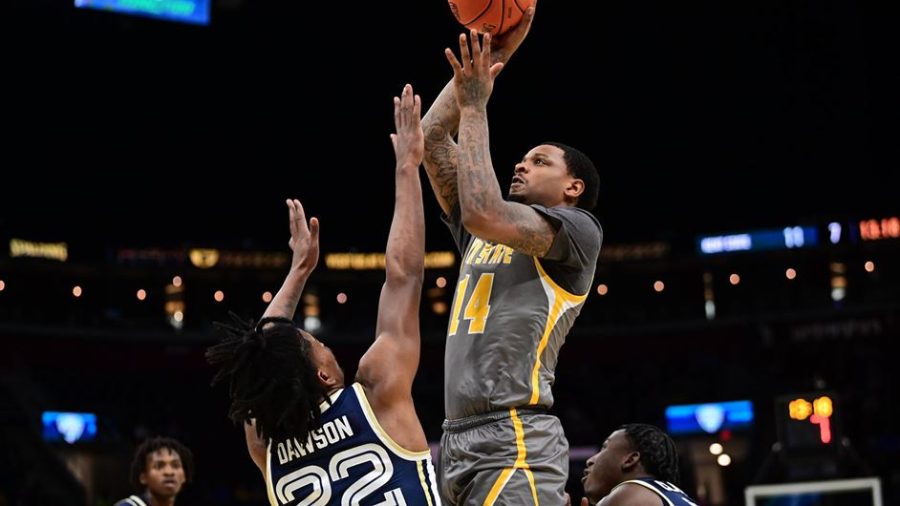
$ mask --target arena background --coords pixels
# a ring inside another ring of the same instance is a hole
[[[225,392],[211,389],[202,351],[217,338],[210,325],[232,311],[250,318],[264,310],[263,292],[276,290],[287,266],[285,197],[298,197],[322,223],[323,256],[297,322],[315,325],[349,371],[371,339],[382,270],[342,268],[370,266],[386,239],[392,206],[391,98],[409,81],[428,106],[451,74],[441,50],[454,46],[459,30],[445,2],[404,0],[376,3],[212,0],[210,25],[198,26],[82,9],[58,0],[16,0],[3,7],[4,81],[0,230],[0,505],[110,504],[130,492],[127,477],[131,451],[145,435],[173,435],[195,450],[197,478],[178,499],[180,505],[265,504],[262,480],[245,452],[242,433],[226,419]],[[685,488],[705,504],[744,505],[744,488],[754,484],[878,477],[886,504],[900,504],[900,404],[894,343],[900,336],[900,233],[897,167],[897,15],[881,3],[865,0],[718,2],[540,2],[533,31],[497,82],[489,107],[493,161],[505,190],[515,161],[540,141],[557,140],[586,150],[602,172],[598,216],[606,235],[594,289],[560,356],[555,405],[573,449],[570,493],[579,497],[583,462],[618,424],[640,421],[667,427],[667,406],[751,400],[755,417],[746,427],[679,435]],[[438,441],[442,416],[443,338],[458,265],[439,254],[427,275],[422,307],[424,351],[414,394],[429,440]],[[97,437],[71,444],[45,440],[41,422],[43,411],[87,412],[97,415]],[[832,398],[832,442],[821,444],[819,426],[790,418],[785,400]],[[426,187],[427,246],[430,253],[454,250]],[[769,249],[712,254],[719,238],[766,233]],[[707,450],[712,443],[721,443],[729,465]]]

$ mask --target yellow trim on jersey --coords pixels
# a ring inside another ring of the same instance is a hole
[[[374,431],[385,445],[398,456],[406,460],[419,460],[431,457],[430,450],[426,450],[418,452],[411,451],[404,448],[393,440],[389,434],[382,428],[375,415],[368,401],[362,386],[358,383],[353,383],[352,387],[356,393],[365,415]]]
[[[549,342],[549,338],[562,311],[564,300],[556,292],[553,302],[548,314],[547,320],[543,334],[537,348],[535,361],[532,373],[532,394],[529,401],[529,405],[535,405],[539,402],[540,392],[539,374],[542,363],[541,356]]]
[[[518,469],[522,469],[525,473],[528,480],[535,506],[539,506],[539,502],[534,477],[530,467],[527,462],[527,448],[524,439],[524,431],[522,423],[515,408],[510,408],[509,410],[514,429],[517,452],[517,457],[513,467],[504,469],[498,477],[484,501],[482,506],[492,506],[513,474]]]
[[[517,469],[528,469],[528,465],[526,461],[527,451],[524,439],[524,432],[521,420],[518,416],[516,408],[510,408],[510,414],[514,429],[517,449],[517,458],[514,467]]]
[[[267,495],[271,506],[279,506],[275,498],[274,490],[271,478],[271,471],[270,467],[271,455],[270,449],[271,450],[272,441],[270,438],[266,451],[266,462],[265,477]]]
[[[419,460],[416,463],[418,474],[423,490],[423,492],[426,498],[428,506],[433,506],[430,493],[429,488],[427,484],[422,465],[423,461]]]
[[[560,286],[546,273],[537,257],[532,257],[540,276],[553,288],[554,292],[561,293],[565,297],[579,302],[585,300],[589,293],[589,291],[582,295],[579,295],[569,292]]]
[[[539,502],[536,487],[535,481],[533,473],[529,467],[524,470],[528,479],[532,494],[535,506],[539,506]]]
[[[655,493],[659,497],[660,497],[670,506],[674,506],[671,500],[654,487],[642,481],[638,480],[627,480],[616,485],[610,492],[610,493],[614,490],[627,484],[633,484],[641,486]]]
[[[532,393],[529,404],[534,406],[539,402],[540,392],[539,376],[541,364],[541,356],[549,342],[549,338],[555,326],[564,310],[582,303],[587,298],[587,292],[583,295],[575,295],[565,290],[553,281],[543,268],[537,258],[532,257],[543,284],[551,289],[554,296],[548,314],[545,328],[537,349],[535,362],[532,373]]]
[[[515,468],[505,468],[500,474],[483,502],[483,506],[492,506],[510,478]]]
[[[513,424],[518,452],[515,467],[524,470],[530,486],[535,506],[539,506],[539,503],[533,474],[526,460],[527,454],[527,450],[524,439],[524,431],[521,420],[518,416],[516,408],[510,408],[510,413]]]

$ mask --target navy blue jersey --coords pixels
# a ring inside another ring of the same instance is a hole
[[[114,504],[114,506],[150,506],[150,501],[146,494],[141,495],[143,496],[132,495]]]
[[[644,487],[656,493],[661,499],[663,505],[670,506],[698,506],[696,502],[688,496],[679,488],[673,484],[668,482],[651,478],[638,478],[640,479],[628,480],[623,482],[616,486],[617,488],[625,484],[633,484]]]
[[[319,506],[331,505],[354,506],[382,505],[391,506],[439,506],[440,502],[435,486],[436,478],[429,451],[413,452],[403,449],[381,428],[360,384],[356,383],[332,395],[332,404],[322,403],[321,427],[305,436],[270,441],[267,453],[266,479],[269,499],[272,506],[302,505]]]

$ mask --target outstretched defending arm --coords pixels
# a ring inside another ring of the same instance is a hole
[[[357,380],[373,394],[373,403],[392,409],[402,404],[412,408],[411,386],[418,367],[420,350],[419,308],[424,274],[424,216],[421,185],[418,173],[424,150],[420,118],[421,102],[419,97],[414,95],[411,85],[405,85],[401,98],[394,98],[396,134],[391,135],[396,157],[396,181],[394,213],[386,249],[386,278],[380,297],[375,341],[360,361]]]
[[[263,314],[263,318],[270,317],[280,317],[292,319],[300,299],[305,283],[315,268],[319,257],[319,223],[316,217],[311,218],[307,224],[303,207],[299,200],[288,198],[287,203],[289,210],[291,237],[289,245],[293,252],[291,268],[281,287]]]
[[[319,253],[319,223],[316,217],[311,218],[307,224],[302,204],[297,199],[288,199],[286,202],[289,209],[289,219],[291,234],[289,245],[293,252],[291,267],[281,287],[263,314],[263,318],[270,317],[293,318],[305,284],[317,264]],[[264,475],[265,473],[266,442],[258,436],[254,422],[244,424],[245,438],[249,454]]]

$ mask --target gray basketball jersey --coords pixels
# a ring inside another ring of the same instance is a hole
[[[531,205],[558,230],[549,252],[544,258],[536,258],[513,250],[508,246],[490,243],[473,236],[462,227],[458,206],[451,217],[444,217],[461,253],[461,267],[448,325],[445,358],[445,415],[451,420],[508,408],[528,406],[548,408],[553,404],[551,387],[559,351],[583,304],[592,283],[602,239],[602,229],[593,215],[581,209],[566,207],[547,208]]]

